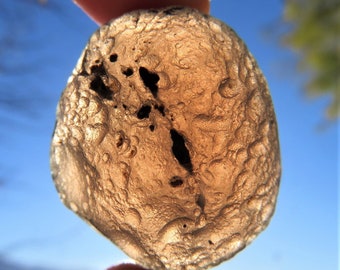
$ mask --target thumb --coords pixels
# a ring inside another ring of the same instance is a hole
[[[123,1],[101,0],[94,1],[92,0],[74,0],[75,3],[87,14],[96,22],[100,25],[105,23],[111,19],[118,17],[128,12],[139,9],[160,8],[174,5],[181,6],[185,6],[197,9],[202,12],[208,14],[210,8],[210,4],[209,0],[155,0],[127,0]]]
[[[106,269],[109,270],[147,270],[145,269],[140,266],[132,264],[121,264],[121,265],[110,267],[112,268]]]

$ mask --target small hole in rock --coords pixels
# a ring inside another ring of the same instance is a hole
[[[155,127],[154,125],[150,125],[149,127],[150,131],[154,131]]]
[[[175,157],[181,165],[183,167],[189,172],[192,173],[193,169],[188,149],[186,148],[185,141],[184,137],[180,134],[174,129],[171,129],[170,132],[171,138],[173,142],[172,149],[172,151]]]
[[[123,145],[123,139],[120,135],[116,143],[116,147],[119,148]]]
[[[118,58],[118,55],[116,54],[112,54],[112,56],[111,54],[109,58],[110,62],[116,62]]]
[[[135,156],[136,152],[135,148],[134,150],[133,148],[128,155],[128,157],[132,158],[133,157]]]
[[[151,106],[147,105],[143,105],[139,110],[137,113],[137,118],[140,119],[148,118],[151,111]]]
[[[78,74],[81,76],[89,76],[88,72],[84,69],[85,70],[83,70]]]
[[[175,176],[171,178],[169,182],[169,184],[173,187],[177,187],[182,185],[183,184],[183,180],[179,177],[177,176]]]
[[[105,99],[112,100],[112,93],[109,88],[105,85],[101,77],[97,76],[91,81],[90,85],[90,89],[95,91],[97,93],[103,98]]]
[[[132,75],[133,75],[133,69],[132,68],[128,68],[123,70],[122,69],[122,73],[126,76],[128,77]]]
[[[196,204],[203,210],[205,206],[205,198],[203,194],[199,194],[199,195],[196,201]]]
[[[139,73],[142,80],[145,86],[150,90],[152,94],[155,98],[157,97],[158,89],[157,83],[159,80],[159,76],[155,73],[149,71],[145,68],[144,67],[140,67],[139,69]]]
[[[92,74],[94,74],[100,76],[104,76],[104,75],[106,76],[107,75],[103,64],[99,65],[95,65],[90,68]]]
[[[153,107],[160,112],[162,116],[165,116],[165,111],[164,113],[165,107],[162,105],[158,105],[160,106],[156,105]]]
[[[210,240],[208,240],[208,243],[211,245],[213,245],[213,242]]]
[[[187,225],[185,224],[184,223],[183,228],[187,228]]]

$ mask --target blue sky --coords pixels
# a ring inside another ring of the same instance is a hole
[[[35,101],[28,116],[17,110],[0,109],[0,245],[0,267],[3,260],[23,267],[11,268],[25,270],[24,266],[69,270],[102,270],[109,266],[128,259],[121,251],[63,206],[59,199],[50,176],[49,165],[49,146],[54,124],[56,104],[70,74],[88,38],[97,26],[69,1],[58,4],[61,9],[53,12],[45,8],[36,8],[31,11],[24,4],[12,4],[16,9],[13,17],[17,18],[26,12],[34,14],[26,25],[20,25],[20,20],[12,22],[18,27],[13,33],[27,45],[24,49],[13,47],[4,54],[5,60],[14,66],[29,67],[30,71],[20,68],[18,74],[9,76],[0,72],[1,93],[18,90],[19,96],[33,94]],[[283,10],[283,1],[275,0],[254,1],[248,0],[231,1],[213,0],[211,13],[232,27],[244,40],[262,68],[270,87],[278,121],[282,156],[283,173],[276,212],[268,228],[248,247],[232,259],[215,269],[298,270],[302,269],[317,270],[323,269],[336,270],[338,261],[337,211],[338,175],[338,125],[325,123],[323,115],[328,99],[324,98],[312,100],[305,97],[302,90],[302,77],[294,67],[295,54],[278,44],[273,36],[265,35],[265,29],[279,20]],[[0,24],[0,36],[5,30]]]

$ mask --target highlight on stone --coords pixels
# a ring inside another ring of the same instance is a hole
[[[171,7],[166,9],[137,11],[125,15],[103,26],[93,34],[68,82],[57,107],[57,121],[51,148],[51,160],[52,176],[63,203],[112,241],[139,264],[150,269],[206,269],[230,258],[249,244],[268,224],[275,208],[281,169],[277,125],[270,95],[265,79],[248,49],[235,32],[219,20],[189,8]]]

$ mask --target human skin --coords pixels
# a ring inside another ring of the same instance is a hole
[[[108,269],[109,270],[145,270],[145,269],[137,265],[131,264],[120,264],[122,265],[114,266]]]
[[[96,22],[101,25],[107,22],[112,19],[120,16],[128,12],[135,10],[141,9],[160,8],[168,6],[172,6],[176,5],[185,6],[189,7],[194,8],[208,15],[210,8],[210,1],[208,0],[146,0],[143,1],[139,0],[127,0],[123,1],[101,0],[94,1],[92,0],[74,0],[75,4],[76,4],[90,17]]]

